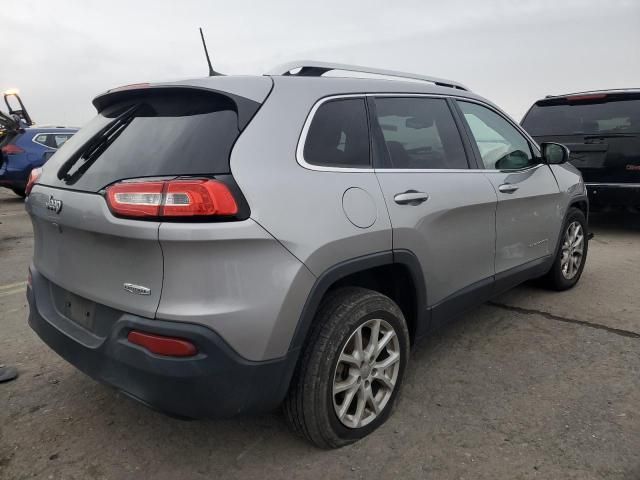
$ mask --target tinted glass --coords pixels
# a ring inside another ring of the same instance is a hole
[[[458,102],[479,150],[485,168],[502,170],[526,168],[540,162],[533,157],[528,141],[514,126],[501,116],[489,109],[478,104],[467,102]]]
[[[387,148],[387,160],[382,168],[413,169],[466,169],[468,165],[461,138],[446,100],[413,97],[403,98],[388,97],[376,99],[376,114]]]
[[[640,99],[593,103],[580,102],[576,103],[534,105],[521,124],[533,136],[556,135],[589,134],[614,133],[640,133]]]
[[[196,92],[183,92],[172,94],[149,94],[140,98],[133,98],[105,109],[77,133],[67,140],[46,165],[41,178],[41,183],[87,191],[97,191],[116,181],[124,179],[159,176],[223,174],[229,172],[229,157],[232,146],[239,134],[238,119],[234,101],[222,95]],[[85,160],[81,157],[69,172],[73,180],[58,180],[57,175],[64,163],[98,133],[134,104],[138,106],[135,115],[116,138],[81,175],[72,175],[80,170]]]
[[[304,158],[307,163],[320,166],[341,167],[370,167],[369,140],[365,100],[361,98],[344,99],[332,100],[322,104],[315,113],[308,132],[304,149]]]

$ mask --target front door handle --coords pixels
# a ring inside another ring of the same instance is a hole
[[[499,191],[503,193],[513,193],[518,190],[519,186],[507,183],[506,183],[499,186]]]
[[[418,205],[424,202],[429,199],[429,195],[423,192],[413,191],[415,190],[410,190],[405,192],[396,194],[394,197],[395,203],[402,205]]]

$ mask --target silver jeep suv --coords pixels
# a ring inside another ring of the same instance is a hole
[[[579,172],[566,162],[569,151],[557,144],[536,145],[529,135],[495,106],[456,82],[406,73],[313,62],[295,62],[264,76],[219,76],[173,83],[132,85],[108,91],[94,100],[98,115],[64,145],[32,179],[27,206],[35,233],[34,259],[29,272],[29,324],[51,348],[88,375],[162,411],[185,417],[217,417],[272,409],[281,404],[292,428],[320,447],[339,447],[369,434],[388,418],[406,372],[411,344],[454,316],[528,279],[542,277],[548,286],[560,290],[572,287],[580,277],[587,254],[587,198]],[[351,71],[351,77],[322,76],[329,71]]]

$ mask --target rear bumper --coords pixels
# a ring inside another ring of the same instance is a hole
[[[592,207],[605,206],[625,206],[640,207],[640,184],[610,183],[585,183],[588,194],[590,204]]]
[[[26,187],[27,179],[20,175],[14,175],[13,172],[8,172],[0,172],[0,186],[23,189]]]
[[[13,169],[7,159],[0,159],[0,186],[3,186],[19,188],[25,188],[31,168],[30,167],[19,169]]]
[[[192,418],[206,418],[227,417],[242,413],[253,413],[271,410],[280,404],[286,393],[295,362],[295,355],[267,362],[251,362],[241,357],[228,346],[221,337],[211,330],[200,325],[149,319],[124,313],[113,323],[107,335],[100,337],[60,314],[50,300],[49,282],[32,268],[32,285],[26,290],[30,308],[29,324],[45,343],[67,361],[94,379],[109,385],[150,406],[169,414]],[[184,338],[195,344],[199,351],[194,357],[175,358],[156,355],[127,341],[128,332],[133,329],[156,334]]]

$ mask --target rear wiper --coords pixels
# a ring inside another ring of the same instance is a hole
[[[57,173],[58,178],[69,183],[74,183],[116,139],[134,118],[140,104],[130,107],[94,135],[71,156],[63,163]],[[72,174],[69,173],[75,164],[83,158],[85,162]]]

